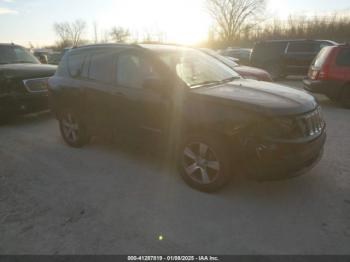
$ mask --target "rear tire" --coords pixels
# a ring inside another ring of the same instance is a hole
[[[179,150],[179,166],[183,180],[191,187],[197,190],[205,192],[214,192],[219,190],[225,186],[229,181],[231,177],[230,158],[229,150],[226,143],[215,135],[206,134],[204,135],[190,135],[185,138]]]
[[[90,139],[86,127],[77,113],[76,113],[72,110],[65,110],[65,111],[59,114],[59,123],[61,134],[64,140],[69,146],[77,148],[80,148],[89,143]]]

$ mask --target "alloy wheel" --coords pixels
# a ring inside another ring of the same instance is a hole
[[[210,184],[217,180],[219,176],[220,168],[220,162],[214,150],[208,145],[202,142],[188,144],[184,149],[183,154],[183,168],[187,176],[196,182],[200,184],[205,185]]]
[[[62,129],[65,137],[69,142],[74,143],[79,140],[78,136],[79,126],[77,122],[73,116],[69,113],[67,113],[62,119]]]

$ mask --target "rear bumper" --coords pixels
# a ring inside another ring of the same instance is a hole
[[[286,179],[304,174],[319,162],[323,155],[323,151],[326,140],[326,130],[324,130],[320,136],[311,141],[303,143],[275,143],[270,141],[266,141],[259,151],[256,151],[254,163],[248,171],[250,177],[260,180],[275,180]]]
[[[339,96],[341,92],[342,83],[338,81],[326,80],[316,80],[304,79],[303,82],[304,89],[312,93],[324,94],[331,98],[337,99]]]

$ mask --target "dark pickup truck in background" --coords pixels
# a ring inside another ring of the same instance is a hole
[[[289,75],[307,75],[310,65],[316,56],[323,47],[336,45],[338,43],[328,40],[271,40],[267,41],[262,41],[255,44],[251,56],[250,65],[264,69],[270,73],[274,80],[285,77]]]

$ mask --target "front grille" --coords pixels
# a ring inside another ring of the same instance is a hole
[[[305,137],[315,136],[316,135],[321,134],[325,126],[325,123],[322,117],[321,107],[318,107],[315,111],[299,117],[296,120],[297,125],[302,136]]]

